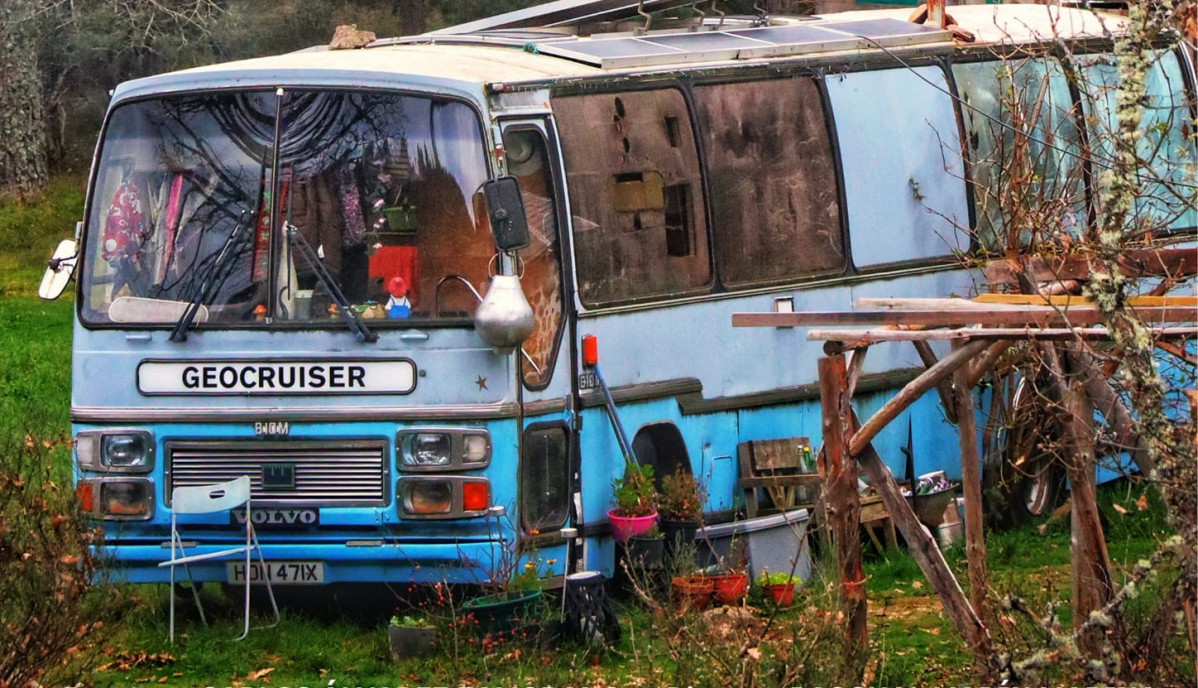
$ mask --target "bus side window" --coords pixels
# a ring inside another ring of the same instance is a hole
[[[841,228],[841,213],[832,147],[818,87],[810,77],[764,82],[747,82],[696,86],[695,92],[699,121],[708,156],[717,262],[723,282],[733,287],[838,272],[845,267],[845,250]]]
[[[1085,203],[1079,134],[1065,72],[1055,58],[955,63],[952,70],[962,101],[962,112],[968,153],[971,157],[977,239],[987,251],[1011,250],[1048,237],[1032,236],[1031,231],[1080,232],[1085,222]],[[1009,215],[1016,202],[1057,209],[1051,223],[1038,228],[1006,226],[1004,211]]]
[[[534,331],[522,345],[532,364],[523,366],[524,384],[534,387],[548,383],[562,317],[560,264],[558,252],[557,211],[554,202],[554,190],[546,144],[543,135],[535,129],[509,129],[503,133],[508,172],[519,184],[530,234],[530,245],[518,253],[524,264],[522,286],[534,314]]]
[[[586,305],[601,305],[651,297],[700,292],[712,283],[700,169],[694,135],[682,93],[672,88],[659,90],[555,97],[553,103],[560,130],[570,192],[580,296]]]
[[[1198,156],[1190,127],[1192,112],[1177,54],[1172,51],[1154,51],[1145,78],[1145,106],[1137,146],[1138,157],[1150,161],[1151,172],[1141,172],[1139,180],[1141,187],[1135,203],[1134,214],[1146,230],[1159,231],[1189,229],[1198,225],[1198,210],[1193,191],[1183,191],[1192,181]],[[1120,81],[1118,62],[1111,54],[1092,54],[1073,57],[1078,69],[1095,181],[1100,185],[1108,183],[1108,161],[1115,158],[1113,139],[1116,128],[1115,93]]]

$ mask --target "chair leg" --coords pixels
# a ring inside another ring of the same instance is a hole
[[[250,566],[251,561],[250,554],[250,550],[247,543],[245,554],[244,591],[244,622],[243,633],[235,640],[241,640],[248,636],[250,616],[250,579],[251,581]]]
[[[189,565],[185,563],[184,566],[192,592],[195,603],[202,622],[205,627],[208,627],[208,623],[203,608],[198,589],[190,572]]]
[[[176,567],[173,564],[170,568],[170,585],[168,589],[169,605],[169,627],[168,636],[169,640],[173,645],[174,637],[175,613],[175,599],[176,595],[175,586],[175,571]]]
[[[281,619],[281,617],[273,591],[272,585],[268,575],[265,580],[269,600],[273,611],[274,621],[268,625],[257,627],[260,628],[271,628],[277,626]],[[259,561],[264,571],[266,571],[266,564],[260,548],[257,549]]]

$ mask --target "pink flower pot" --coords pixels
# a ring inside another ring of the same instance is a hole
[[[609,510],[607,514],[615,541],[622,544],[626,542],[632,536],[641,534],[649,530],[657,520],[657,512],[644,516],[618,516],[614,510]]]

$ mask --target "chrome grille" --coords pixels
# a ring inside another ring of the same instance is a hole
[[[176,487],[220,483],[247,474],[251,480],[252,498],[257,502],[272,504],[327,506],[373,506],[386,504],[388,479],[388,446],[385,440],[298,441],[284,440],[240,441],[171,440],[165,443],[168,504],[171,491]],[[294,487],[264,489],[262,483],[263,465],[288,462],[294,466]]]

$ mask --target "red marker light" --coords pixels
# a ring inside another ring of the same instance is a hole
[[[463,511],[485,511],[489,505],[489,483],[482,481],[472,481],[463,483],[462,490]]]
[[[584,335],[582,339],[582,347],[583,361],[586,366],[596,366],[598,362],[598,348],[597,337],[594,335]]]
[[[82,511],[86,513],[91,513],[94,508],[94,496],[93,483],[89,481],[80,481],[76,487],[76,494]]]

